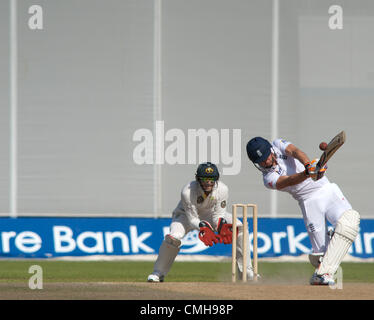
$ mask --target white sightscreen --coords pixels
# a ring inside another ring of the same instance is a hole
[[[270,191],[263,186],[261,175],[247,159],[245,145],[250,138],[260,135],[270,140],[272,133],[272,59],[273,1],[223,0],[163,0],[159,1],[137,0],[50,0],[37,2],[43,9],[43,30],[30,30],[28,22],[32,15],[28,11],[35,1],[18,1],[18,60],[18,134],[17,201],[19,214],[108,214],[169,216],[179,200],[181,188],[193,179],[198,162],[209,160],[217,162],[222,174],[222,179],[229,187],[229,207],[236,202],[258,203],[260,215],[270,215]],[[329,4],[325,1],[283,0],[279,2],[279,62],[277,135],[294,143],[313,158],[321,156],[317,145],[323,140],[328,140],[341,130],[347,132],[347,142],[330,162],[327,175],[331,181],[337,183],[355,208],[364,216],[372,215],[370,201],[372,174],[369,165],[373,152],[369,130],[373,115],[374,89],[373,42],[369,40],[374,30],[374,5],[369,1],[338,1],[343,10],[343,30],[329,30]],[[0,8],[0,72],[0,214],[8,214],[10,197],[10,121],[9,48],[10,40],[9,1],[0,1]],[[300,216],[299,208],[290,195],[278,192],[276,215]]]
[[[150,1],[72,1],[66,1],[47,1],[42,3],[45,17],[43,31],[31,31],[23,21],[27,21],[29,15],[27,9],[32,1],[19,1],[19,197],[19,212],[64,213],[129,213],[134,214],[153,212],[152,167],[134,165],[131,151],[133,147],[132,134],[138,127],[152,127],[153,23],[153,8]]]
[[[5,1],[0,4],[0,38],[4,44],[0,46],[0,213],[7,213],[9,206],[9,137],[9,103],[10,97],[9,58],[9,45],[3,45],[9,43],[9,4]]]

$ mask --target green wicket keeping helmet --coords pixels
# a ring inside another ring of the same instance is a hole
[[[219,173],[218,169],[216,165],[210,162],[204,162],[206,163],[202,163],[198,166],[195,177],[196,177],[196,180],[198,180],[202,178],[213,178],[215,182],[216,181],[219,180]]]

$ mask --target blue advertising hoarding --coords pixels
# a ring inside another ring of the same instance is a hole
[[[64,218],[20,217],[18,218],[0,218],[0,257],[42,258],[72,256],[107,255],[138,255],[157,254],[161,243],[164,237],[168,232],[171,218]],[[284,255],[297,256],[311,252],[311,246],[302,218],[258,218],[258,257],[276,257]],[[185,255],[231,256],[231,245],[218,244],[212,247],[207,247],[199,240],[197,231],[192,231],[183,239],[180,254]],[[374,219],[361,219],[360,232],[349,252],[352,256],[362,258],[373,258]],[[251,222],[250,220],[250,243],[252,243]]]

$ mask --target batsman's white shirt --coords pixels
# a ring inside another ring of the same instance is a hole
[[[273,149],[276,156],[276,159],[278,164],[274,167],[266,172],[263,172],[264,183],[266,187],[272,189],[276,189],[276,182],[280,176],[288,176],[292,175],[296,173],[303,172],[305,169],[304,165],[296,159],[286,154],[285,150],[291,142],[285,141],[286,140],[276,139],[272,144]],[[312,179],[307,179],[300,183],[296,185],[287,187],[280,190],[286,192],[290,193],[297,201],[304,200],[309,198],[325,184],[329,183],[329,182],[325,175],[324,177],[317,181],[313,181]]]
[[[336,223],[344,212],[352,208],[350,204],[344,196],[339,187],[335,183],[330,183],[326,176],[314,182],[310,177],[297,185],[287,187],[280,190],[290,193],[298,202],[303,214],[304,221],[314,252],[325,252],[329,240],[327,230],[326,219],[335,227]],[[278,164],[273,168],[263,171],[263,180],[266,187],[272,189],[276,189],[276,183],[280,176],[289,176],[296,173],[303,172],[305,169],[303,164],[296,159],[286,154],[285,150],[291,142],[279,139],[273,141],[272,145],[276,158]]]

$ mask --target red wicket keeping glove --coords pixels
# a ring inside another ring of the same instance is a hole
[[[226,220],[224,218],[220,218],[218,222],[218,226],[217,230],[222,239],[224,244],[231,244],[232,242],[232,224],[228,224]]]
[[[207,246],[213,246],[213,244],[222,243],[222,241],[221,237],[217,234],[216,235],[211,225],[206,221],[202,220],[199,224],[200,229],[199,234],[199,239]]]

